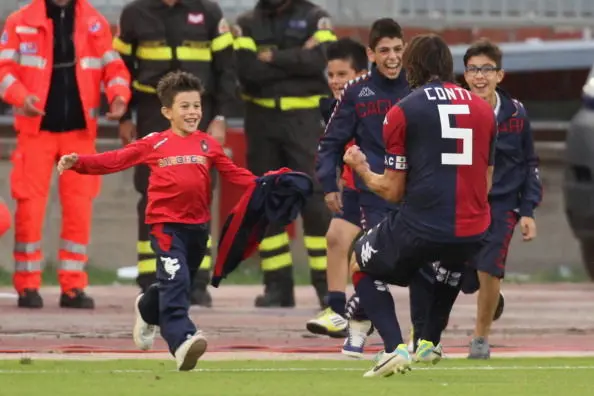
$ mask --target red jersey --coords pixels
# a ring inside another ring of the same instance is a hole
[[[351,167],[345,164],[343,167],[341,177],[344,183],[344,186],[350,189],[355,190],[356,190],[356,188],[354,182],[354,175],[353,171]],[[345,152],[347,151],[349,147],[353,146],[356,142],[353,140],[345,146]]]
[[[221,145],[214,139],[205,133],[198,131],[184,137],[175,134],[170,130],[159,133],[153,133],[120,149],[92,155],[80,155],[72,169],[79,173],[100,175],[118,172],[139,164],[147,164],[151,170],[148,189],[148,203],[146,209],[146,224],[167,223],[201,224],[210,221],[211,182],[210,171],[213,166],[218,170],[223,178],[233,184],[246,187],[254,182],[256,176],[247,170],[236,165],[226,156]]]

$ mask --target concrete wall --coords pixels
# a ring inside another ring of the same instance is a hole
[[[530,243],[523,243],[519,232],[514,236],[508,263],[509,271],[519,273],[534,273],[542,271],[554,270],[561,266],[575,266],[581,263],[577,242],[573,236],[563,213],[561,188],[562,176],[561,165],[556,161],[546,159],[550,156],[546,148],[538,148],[544,159],[541,171],[545,192],[543,204],[537,213],[538,239]],[[90,254],[94,264],[113,269],[135,264],[136,230],[136,205],[138,197],[132,185],[132,170],[104,177],[102,191],[94,206],[94,216]],[[56,178],[54,177],[44,234],[45,238],[44,243],[46,257],[55,257],[60,233],[60,209]],[[0,194],[14,210],[14,204],[10,198],[9,181],[10,161],[0,161]],[[12,231],[0,240],[0,266],[9,269],[12,265],[11,253],[13,236]],[[304,257],[304,252],[299,252],[299,257]]]

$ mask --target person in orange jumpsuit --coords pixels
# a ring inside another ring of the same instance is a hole
[[[6,205],[1,197],[0,198],[0,237],[1,237],[10,229],[11,225],[11,215],[10,211]]]
[[[17,136],[17,145],[12,157],[13,166],[10,178],[12,197],[16,200],[13,284],[19,295],[18,306],[28,308],[42,308],[43,300],[39,293],[43,263],[42,246],[42,230],[52,174],[56,163],[60,156],[74,151],[88,154],[94,153],[102,85],[110,105],[109,118],[117,121],[125,112],[130,98],[130,76],[124,63],[112,46],[112,35],[107,20],[85,0],[34,0],[13,13],[7,18],[0,40],[0,98],[14,107],[14,125]],[[100,183],[98,176],[79,175],[73,172],[59,179],[59,190],[62,209],[62,225],[58,255],[58,279],[61,286],[60,307],[94,309],[94,300],[84,292],[89,282],[85,270],[92,215],[92,200],[99,193]]]

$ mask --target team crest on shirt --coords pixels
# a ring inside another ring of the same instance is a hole
[[[101,25],[100,21],[96,20],[92,20],[89,24],[89,32],[92,33],[96,33],[100,31],[101,29]]]
[[[205,141],[207,140],[202,140],[201,143],[201,148],[204,153],[207,153],[209,151],[209,147],[207,142]]]
[[[202,13],[189,13],[188,16],[187,22],[190,24],[195,24],[195,25],[204,23],[204,14]]]
[[[19,52],[24,55],[30,55],[37,54],[38,50],[37,46],[35,43],[31,42],[24,42],[20,44],[19,48]]]

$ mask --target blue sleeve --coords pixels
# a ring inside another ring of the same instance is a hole
[[[316,177],[320,182],[325,193],[335,192],[339,192],[338,181],[338,174],[337,169],[342,166],[342,158],[344,151],[346,145],[354,138],[357,127],[358,120],[356,114],[355,103],[347,89],[340,100],[336,104],[333,112],[327,124],[325,132],[321,138],[319,144],[315,167]]]
[[[527,175],[521,193],[519,215],[525,217],[534,217],[534,211],[541,201],[543,193],[541,180],[539,174],[539,159],[535,151],[533,137],[529,119],[525,117],[522,133],[523,153],[527,169]]]

